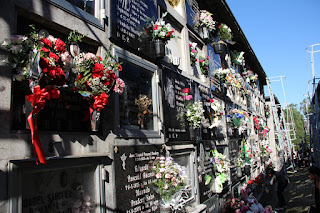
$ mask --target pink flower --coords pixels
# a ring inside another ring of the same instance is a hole
[[[200,63],[204,61],[205,60],[201,59],[199,61]]]
[[[209,60],[209,56],[207,54],[207,60]]]
[[[195,53],[198,52],[194,49],[192,49],[191,52]]]
[[[157,173],[156,176],[157,179],[161,178],[161,174],[159,173]]]
[[[96,55],[92,53],[88,52],[90,53],[86,53],[85,56],[86,61],[87,60],[91,59],[95,60],[96,59]]]
[[[164,186],[164,189],[168,189],[169,188],[167,184]]]
[[[190,100],[193,98],[192,95],[188,95],[184,98],[189,101]]]
[[[123,80],[121,78],[117,78],[116,80],[116,84],[114,88],[114,91],[120,94],[120,96],[123,92],[125,88],[125,84]]]
[[[61,53],[61,59],[63,63],[64,61],[64,64],[66,64],[70,62],[71,60],[71,56],[70,56],[68,51],[67,51],[63,53]]]
[[[172,176],[170,174],[166,174],[165,177],[167,179],[168,179]]]

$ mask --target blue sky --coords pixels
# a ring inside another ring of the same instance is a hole
[[[320,43],[320,0],[270,0],[266,1],[254,0],[226,0],[229,6],[262,66],[268,77],[286,76],[283,82],[287,103],[299,104],[308,92],[312,93],[312,85],[308,85],[308,81],[312,79],[311,60],[310,53],[306,52],[306,48],[310,45]],[[271,84],[273,93],[277,96],[282,106],[285,107],[285,101],[283,89],[280,81],[273,81]],[[320,77],[320,52],[314,54],[315,62],[315,77]],[[320,50],[320,46],[316,46],[314,50]]]

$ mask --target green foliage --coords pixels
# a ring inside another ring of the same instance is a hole
[[[312,110],[309,99],[308,98],[304,98],[302,101],[301,103],[300,101],[300,110],[303,114],[305,117],[312,112]]]
[[[310,142],[309,138],[306,133],[307,133],[308,130],[305,129],[304,121],[304,117],[297,109],[297,105],[295,104],[291,104],[287,107],[291,107],[292,115],[294,120],[296,139],[291,141],[293,142],[292,143],[297,146],[300,143],[306,140],[308,144]],[[284,112],[286,119],[288,110],[286,109],[285,108]],[[293,132],[290,132],[291,135],[293,135]],[[288,121],[286,122],[290,122],[292,121]]]
[[[68,38],[66,44],[70,44],[72,42],[82,42],[82,39],[86,36],[84,35],[83,35],[77,32],[77,30],[74,30],[70,32],[68,36]]]

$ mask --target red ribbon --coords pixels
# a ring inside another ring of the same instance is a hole
[[[109,96],[104,92],[99,95],[96,95],[93,97],[95,101],[94,102],[92,106],[93,109],[99,111],[105,107],[108,103],[108,100]]]
[[[104,92],[99,95],[95,95],[93,96],[94,102],[90,108],[89,106],[89,110],[86,114],[82,121],[88,121],[90,117],[91,117],[94,110],[100,111],[101,110],[108,104],[109,100],[108,101],[109,96]]]
[[[29,114],[28,119],[29,127],[30,125],[32,143],[34,147],[35,151],[36,159],[38,159],[40,163],[45,164],[46,164],[45,156],[44,156],[39,137],[37,129],[37,113],[45,107],[45,100],[49,100],[52,98],[59,98],[60,94],[60,91],[52,87],[50,88],[45,88],[41,89],[38,85],[34,87],[34,93],[26,96],[28,101],[32,103],[30,104],[34,107],[33,108],[32,112]],[[33,117],[35,114],[35,124],[33,121]]]

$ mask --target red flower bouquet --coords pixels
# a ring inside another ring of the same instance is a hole
[[[39,65],[42,71],[40,77],[39,82],[42,87],[49,85],[63,86],[66,82],[65,67],[67,67],[71,59],[71,57],[66,50],[66,44],[62,40],[58,38],[54,38],[53,36],[49,36],[46,38],[41,38],[39,42],[40,47],[43,47],[39,50],[40,58]]]
[[[115,60],[110,54],[110,52],[108,52],[104,60],[99,56],[97,56],[92,53],[81,53],[75,57],[76,68],[77,66],[76,73],[77,77],[74,86],[76,91],[77,91],[82,95],[86,97],[92,98],[94,100],[91,107],[92,108],[99,111],[107,105],[108,101],[109,94],[114,91],[120,94],[123,92],[125,85],[122,79],[119,78],[115,73],[122,70],[122,66],[118,63],[117,64]]]

